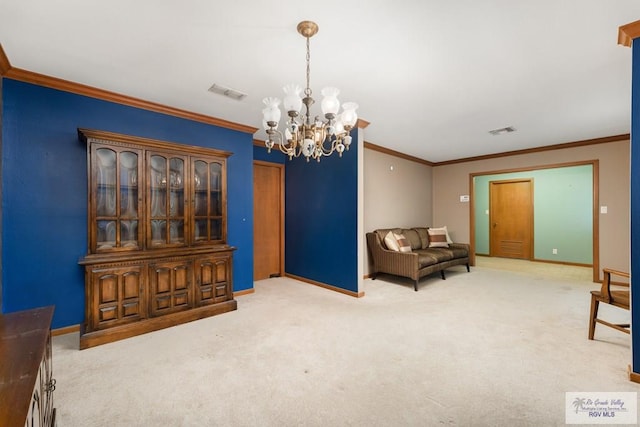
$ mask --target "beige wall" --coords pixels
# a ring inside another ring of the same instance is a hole
[[[470,194],[469,181],[469,174],[508,170],[516,168],[538,166],[589,160],[599,160],[599,204],[608,208],[608,214],[599,214],[599,231],[600,265],[629,272],[630,244],[630,221],[629,217],[630,201],[629,140],[527,154],[432,167],[432,192],[433,222],[435,226],[447,225],[454,241],[470,242],[470,203],[461,203],[458,196]]]
[[[432,167],[416,162],[386,154],[370,149],[364,149],[364,231],[369,232],[379,228],[426,226],[432,226]],[[365,251],[364,263],[363,267],[365,274],[370,274],[369,253]],[[366,249],[366,238],[363,233],[364,244]]]

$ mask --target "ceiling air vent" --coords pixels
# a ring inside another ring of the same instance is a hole
[[[208,91],[239,101],[244,99],[247,95],[247,94],[234,89],[217,84],[213,84],[208,90]]]
[[[493,135],[499,135],[513,132],[517,129],[513,128],[515,127],[509,126],[507,127],[491,130],[488,132]]]

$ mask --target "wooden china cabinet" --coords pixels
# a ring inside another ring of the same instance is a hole
[[[232,272],[232,256],[235,249],[227,244],[226,161],[231,153],[201,147],[189,146],[101,131],[78,129],[80,139],[87,144],[88,168],[88,253],[79,263],[85,267],[85,321],[81,329],[80,349],[86,348],[237,309],[237,302],[233,299]]]

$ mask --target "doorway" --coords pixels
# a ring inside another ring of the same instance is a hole
[[[254,281],[284,275],[284,165],[260,161],[253,161],[254,216]]]
[[[489,182],[490,192],[489,202],[490,210],[490,256],[495,257],[511,258],[531,260],[533,251],[533,179],[516,179],[512,180],[494,181]]]
[[[469,188],[472,195],[469,206],[470,218],[470,243],[471,247],[470,264],[475,265],[476,256],[490,256],[490,231],[489,182],[495,180],[511,180],[533,179],[535,183],[535,192],[547,199],[539,204],[535,201],[535,221],[541,224],[540,228],[536,226],[536,244],[532,248],[530,260],[587,267],[591,268],[593,282],[599,281],[600,264],[599,255],[599,160],[588,160],[573,162],[541,165],[483,172],[469,174]],[[567,252],[561,248],[556,252],[556,242],[569,242],[573,243],[570,249],[573,259],[567,259]],[[563,260],[554,260],[557,253],[563,254]],[[568,223],[572,227],[564,227]]]

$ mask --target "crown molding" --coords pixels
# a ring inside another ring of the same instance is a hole
[[[355,127],[360,129],[364,129],[370,125],[370,122],[367,121],[363,119],[359,118],[357,122],[356,123]]]
[[[496,158],[530,154],[534,153],[561,149],[565,149],[598,144],[630,140],[630,134],[621,134],[612,136],[578,141],[532,148],[472,157],[463,158],[439,162],[433,162],[412,156],[365,141],[364,148],[369,149],[400,158],[412,161],[429,166],[444,166],[452,164],[463,163]],[[254,144],[258,141],[255,139]]]
[[[628,47],[631,47],[633,39],[640,37],[640,21],[635,21],[628,24],[619,27],[618,36],[618,44]]]
[[[534,153],[585,146],[619,141],[630,140],[630,134],[621,134],[612,136],[578,141],[552,145],[538,147],[534,148],[517,150],[480,156],[471,157],[434,163],[434,166],[439,166],[483,160],[520,155],[530,154]]]
[[[257,128],[225,120],[202,114],[176,108],[153,102],[148,101],[69,81],[17,68],[11,68],[4,76],[4,77],[72,93],[98,99],[177,117],[234,130],[252,134],[256,132]]]
[[[206,115],[172,107],[165,105],[113,92],[66,80],[12,67],[0,44],[0,76],[7,78],[80,95],[98,99],[181,118],[247,133],[254,134],[258,129],[254,127],[245,125]]]
[[[8,58],[1,44],[0,45],[0,77],[5,75],[12,67],[11,66]]]
[[[432,162],[412,156],[384,147],[365,141],[364,144],[364,148],[390,155],[396,157],[415,162],[429,166],[435,166],[436,164]]]

